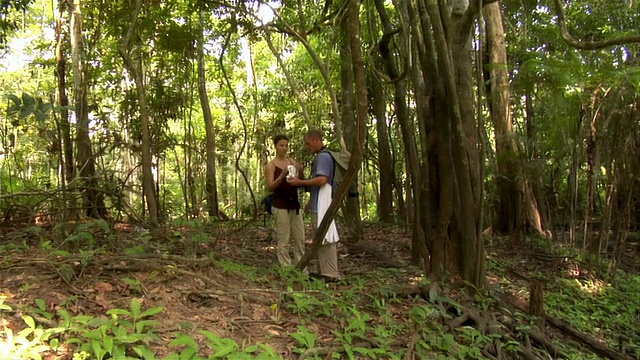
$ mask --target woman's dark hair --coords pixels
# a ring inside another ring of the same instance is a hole
[[[285,135],[279,134],[281,135],[276,135],[273,139],[273,144],[276,145],[277,145],[278,142],[282,140],[286,140],[288,142],[289,140],[287,136]]]

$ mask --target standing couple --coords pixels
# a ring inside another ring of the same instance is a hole
[[[278,240],[277,247],[277,255],[279,263],[284,266],[291,266],[290,247],[290,236],[293,240],[293,260],[295,265],[302,257],[305,249],[304,226],[298,198],[298,187],[305,187],[309,189],[311,196],[310,201],[305,210],[311,212],[311,219],[314,231],[323,217],[331,201],[332,185],[335,169],[335,163],[330,153],[323,151],[324,147],[321,133],[317,130],[308,130],[304,137],[305,146],[308,151],[316,155],[313,165],[311,176],[308,180],[304,178],[302,165],[287,156],[289,142],[287,137],[283,135],[276,136],[273,141],[276,149],[276,157],[267,164],[265,169],[268,191],[273,192],[272,211],[275,219]],[[317,257],[319,269],[319,277],[328,282],[334,282],[340,280],[337,262],[337,249],[336,244],[339,239],[335,224],[333,221],[318,251]],[[298,175],[289,174],[290,165]]]

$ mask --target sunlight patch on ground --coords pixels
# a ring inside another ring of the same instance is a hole
[[[581,281],[579,279],[575,279],[576,283],[581,290],[588,293],[592,295],[596,295],[601,293],[607,287],[607,283],[601,280],[597,279],[589,279]]]

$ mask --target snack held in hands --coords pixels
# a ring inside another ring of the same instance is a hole
[[[298,176],[297,171],[297,167],[294,165],[289,165],[287,166],[288,172],[287,178],[296,177]]]

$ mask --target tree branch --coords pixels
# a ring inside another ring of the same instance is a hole
[[[554,0],[554,2],[558,19],[558,25],[560,30],[561,36],[566,43],[571,46],[583,50],[595,50],[617,45],[622,45],[640,42],[640,35],[624,36],[612,39],[597,41],[585,41],[574,38],[570,33],[567,26],[562,4],[559,0]]]

